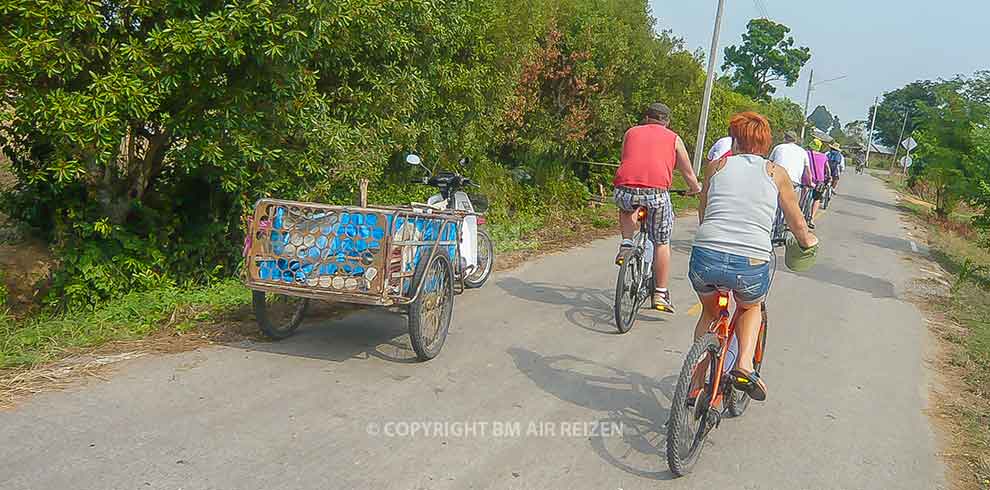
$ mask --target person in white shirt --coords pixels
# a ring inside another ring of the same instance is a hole
[[[773,162],[782,167],[787,171],[792,183],[796,186],[800,185],[805,172],[810,172],[810,164],[807,150],[796,144],[797,138],[795,131],[787,131],[784,136],[785,142],[775,147],[771,153],[769,159]]]
[[[786,170],[792,184],[797,188],[801,185],[803,177],[807,172],[810,176],[810,164],[808,152],[796,143],[798,137],[794,131],[787,131],[784,136],[785,143],[775,146],[768,159]],[[786,224],[782,213],[779,209],[772,234],[772,243],[778,246],[785,243]],[[807,197],[802,193],[800,202],[803,203]]]
[[[733,141],[731,137],[727,136],[716,141],[708,152],[707,159],[710,161],[714,161],[724,157],[731,156],[732,144]]]

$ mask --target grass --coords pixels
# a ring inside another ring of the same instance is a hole
[[[24,320],[16,321],[0,313],[0,369],[25,367],[54,360],[75,349],[96,347],[107,342],[138,339],[161,330],[163,324],[169,322],[176,331],[190,330],[198,322],[208,320],[216,313],[250,303],[250,292],[235,278],[210,285],[188,289],[174,288],[129,294],[90,311],[80,311],[57,315],[46,313]],[[172,318],[176,312],[184,312],[180,318]]]
[[[952,418],[964,436],[961,443],[977,487],[990,490],[990,300],[990,251],[981,247],[969,226],[970,220],[966,213],[955,213],[946,221],[933,217],[931,206],[919,201],[919,196],[909,196],[901,201],[901,207],[915,215],[928,225],[929,244],[934,258],[953,278],[948,295],[931,297],[936,310],[962,329],[942,334],[942,338],[954,346],[948,360],[952,367],[960,370],[966,392],[960,402],[952,407]],[[904,193],[908,192],[902,180],[895,177],[886,179],[890,186]]]

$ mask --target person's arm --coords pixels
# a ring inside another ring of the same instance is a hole
[[[803,213],[800,208],[797,196],[793,189],[793,186],[785,172],[772,172],[774,181],[779,191],[779,203],[783,211],[785,219],[789,228],[794,235],[800,245],[804,248],[808,248],[818,243],[818,239],[811,233],[809,229]]]
[[[702,187],[698,180],[691,163],[689,155],[681,138],[677,137],[675,146],[676,160],[676,167],[684,177],[687,182],[690,189],[688,195],[695,195],[702,191]]]
[[[723,160],[720,159],[706,163],[702,170],[703,174],[703,183],[702,188],[699,194],[699,203],[698,207],[699,225],[703,223],[707,202],[707,195],[709,190],[710,180],[713,175],[718,171],[720,165]]]

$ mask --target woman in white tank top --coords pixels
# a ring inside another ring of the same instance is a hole
[[[801,246],[806,248],[816,245],[817,239],[809,231],[787,172],[765,158],[771,145],[771,131],[767,119],[753,111],[735,115],[731,120],[729,132],[733,140],[733,156],[711,162],[705,167],[703,189],[700,196],[699,215],[700,225],[691,254],[689,277],[703,305],[703,312],[697,324],[695,335],[699,337],[707,332],[718,311],[717,290],[722,289],[733,292],[737,306],[735,314],[738,353],[733,378],[745,378],[748,382],[737,386],[748,392],[754,400],[765,400],[767,392],[766,385],[754,370],[753,360],[761,318],[761,305],[769,290],[771,274],[770,263],[773,252],[771,237],[773,223],[778,205],[782,208],[786,221]],[[700,369],[695,384],[700,386],[704,372]]]

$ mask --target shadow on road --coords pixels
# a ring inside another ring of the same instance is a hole
[[[352,359],[367,359],[372,357],[396,363],[413,363],[418,362],[409,342],[406,318],[402,315],[381,309],[369,309],[352,312],[341,318],[319,319],[307,320],[292,337],[280,341],[270,342],[244,341],[232,345],[249,350],[329,361],[342,362]]]
[[[514,277],[501,278],[497,283],[499,287],[514,297],[529,301],[568,307],[564,314],[568,322],[584,329],[599,333],[617,334],[614,319],[614,288],[598,289],[543,283],[527,282]],[[637,321],[664,321],[640,314]]]
[[[833,213],[837,214],[857,218],[866,221],[877,221],[877,218],[875,217],[843,210],[834,210]]]
[[[865,274],[853,272],[826,264],[819,263],[808,272],[800,275],[819,281],[871,294],[875,298],[896,298],[895,288],[892,282]]]
[[[844,194],[841,196],[843,200],[863,205],[868,205],[898,212],[904,209],[903,208],[895,204],[879,201],[873,199],[855,196],[855,195]]]
[[[870,232],[861,232],[860,235],[865,243],[890,250],[900,252],[913,253],[910,241],[905,239],[878,234]]]
[[[590,439],[591,447],[601,458],[619,469],[640,477],[658,480],[668,480],[674,478],[665,465],[665,425],[669,416],[668,404],[674,388],[675,376],[669,376],[660,381],[638,373],[623,370],[571,355],[546,356],[518,347],[508,349],[517,368],[528,376],[538,387],[562,401],[595,411],[606,412],[607,416],[597,421],[602,426],[622,426],[621,437],[600,435]],[[669,400],[662,403],[659,397]]]

